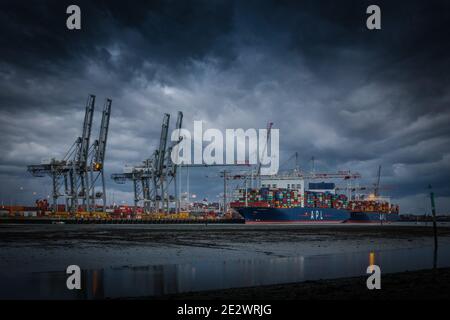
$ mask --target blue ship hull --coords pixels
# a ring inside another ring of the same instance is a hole
[[[286,208],[275,208],[253,207],[239,207],[241,208],[234,208],[242,215],[246,222],[253,223],[277,223],[300,222],[323,223],[341,223],[347,221],[350,217],[350,212],[344,209],[324,208],[304,208],[300,207]]]
[[[353,222],[357,223],[372,222],[391,222],[399,220],[399,214],[388,214],[377,212],[351,212],[345,209],[323,208],[304,208],[300,207],[288,208],[245,207],[241,207],[236,209],[248,223],[282,223],[297,222],[320,223],[334,223]]]
[[[348,222],[379,222],[384,221],[389,222],[400,221],[399,214],[389,213],[391,214],[389,214],[377,212],[351,212],[351,216]]]

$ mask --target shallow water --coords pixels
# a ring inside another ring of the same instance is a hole
[[[373,263],[379,265],[382,273],[386,273],[433,268],[434,253],[431,247],[387,250],[371,252],[361,252],[263,259],[195,262],[187,264],[155,265],[136,267],[121,267],[82,271],[82,290],[67,290],[66,285],[67,275],[63,272],[17,273],[0,274],[0,298],[5,299],[94,299],[151,296],[196,291],[242,287],[298,282],[309,280],[328,279],[364,275],[369,264]],[[438,267],[450,267],[450,245],[440,247],[437,258]]]

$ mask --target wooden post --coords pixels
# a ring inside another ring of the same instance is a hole
[[[226,215],[227,211],[227,179],[227,171],[225,170],[223,171],[224,185],[224,192],[223,199],[224,203],[223,212],[224,210],[223,214]]]
[[[429,187],[430,191],[430,195],[432,214],[433,223],[434,243],[434,263],[433,265],[435,270],[437,266],[437,255],[438,245],[437,230],[436,215],[435,202],[434,198],[434,194],[432,190],[432,186],[430,184]]]

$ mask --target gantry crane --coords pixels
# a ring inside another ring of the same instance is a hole
[[[177,176],[177,172],[178,164],[172,161],[172,153],[173,149],[177,147],[181,142],[183,138],[180,134],[180,131],[182,126],[183,114],[182,112],[178,112],[177,120],[175,129],[177,130],[178,134],[177,140],[173,142],[169,148],[167,155],[168,167],[169,171],[168,172],[169,179],[168,184],[169,186],[172,181],[174,182],[174,190],[176,205],[176,212],[179,213],[180,207],[178,191]],[[175,154],[178,161],[179,154],[178,149]]]
[[[89,166],[90,178],[89,190],[90,198],[90,207],[95,209],[97,206],[97,200],[101,199],[103,211],[106,209],[106,191],[104,173],[104,165],[107,141],[108,135],[112,101],[111,99],[106,99],[104,104],[98,140],[95,140],[92,146],[91,150]],[[97,187],[102,189],[101,191],[97,191]]]
[[[177,213],[180,208],[177,181],[178,167],[200,167],[223,166],[237,166],[234,164],[177,164],[172,161],[172,152],[177,145],[183,140],[180,135],[167,149],[167,144],[170,114],[165,114],[163,118],[160,139],[159,148],[153,152],[152,156],[138,165],[130,167],[127,172],[112,174],[111,177],[116,183],[122,184],[128,181],[133,181],[134,205],[135,211],[140,203],[143,203],[144,212],[160,212],[158,211],[168,212],[169,208],[169,202],[175,201]],[[183,112],[178,112],[178,115],[175,129],[182,129]],[[174,182],[175,197],[168,194],[169,189],[171,182]],[[178,156],[178,152],[175,152],[175,156]],[[249,164],[236,164],[239,165],[247,165]]]
[[[75,156],[75,161],[72,161],[74,175],[70,175],[73,180],[71,184],[75,186],[75,189],[72,189],[73,194],[71,195],[77,199],[77,197],[81,197],[83,206],[88,208],[86,211],[89,211],[89,191],[88,160],[93,118],[95,102],[95,95],[89,95],[87,103],[83,127],[82,136],[78,140]],[[72,206],[77,205],[77,202],[73,202]],[[71,211],[76,211],[73,207]]]
[[[150,159],[143,161],[141,165],[138,165],[127,168],[127,172],[121,173],[116,173],[111,175],[112,180],[119,184],[123,184],[130,180],[133,184],[134,202],[134,207],[136,208],[142,200],[144,209],[147,213],[150,209],[149,207],[150,199],[150,184],[149,182],[152,178],[152,164],[150,163]]]
[[[168,114],[164,114],[161,130],[160,140],[159,147],[154,155],[156,165],[155,170],[153,176],[153,184],[155,195],[155,201],[156,211],[160,211],[160,199],[162,202],[162,207],[165,208],[165,192],[166,168],[166,151],[168,132],[169,127],[170,115]]]
[[[65,202],[65,210],[73,213],[77,212],[80,205],[80,200],[84,210],[91,211],[95,209],[92,205],[90,199],[90,190],[96,190],[90,186],[89,175],[94,171],[103,176],[103,164],[106,147],[106,140],[109,124],[109,116],[111,104],[110,99],[107,99],[107,106],[108,111],[103,113],[102,122],[101,135],[94,145],[90,147],[90,142],[95,104],[95,95],[89,95],[86,105],[82,131],[82,135],[76,139],[65,155],[62,160],[51,159],[38,165],[29,165],[28,170],[33,176],[40,177],[48,175],[52,178],[52,185],[53,211],[56,212],[59,197],[63,197]],[[95,161],[98,161],[99,165],[93,166],[90,160],[90,150],[95,150]],[[104,195],[102,203],[106,204],[106,199]],[[104,179],[103,181],[103,191],[104,189]]]
[[[168,203],[170,199],[166,195],[168,185],[167,180],[169,170],[174,177],[176,173],[176,169],[170,171],[168,160],[170,158],[170,154],[167,149],[167,144],[170,116],[169,114],[164,114],[161,130],[160,141],[158,149],[154,151],[151,157],[143,161],[141,165],[133,166],[129,172],[114,174],[110,177],[117,183],[124,183],[127,181],[133,181],[134,201],[135,210],[142,200],[145,212],[158,211],[161,209],[168,210]],[[177,122],[177,129],[181,128],[183,114],[179,111]],[[171,151],[174,145],[168,149]],[[162,208],[159,204],[163,204]]]

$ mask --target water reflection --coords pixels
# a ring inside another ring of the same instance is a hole
[[[381,269],[382,273],[432,268],[434,257],[433,248],[408,249],[377,251],[311,256],[303,257],[275,258],[260,260],[206,261],[189,264],[110,268],[82,271],[82,289],[70,291],[66,287],[67,276],[65,272],[32,273],[0,275],[1,285],[0,290],[0,298],[5,299],[97,299],[127,297],[156,296],[175,293],[206,290],[264,285],[364,275],[368,266],[376,263]],[[450,266],[450,246],[442,246],[439,251],[439,266]]]

